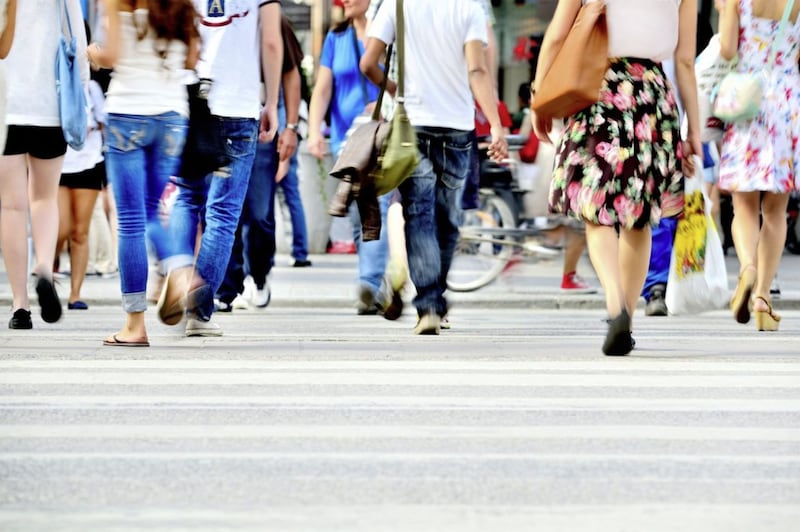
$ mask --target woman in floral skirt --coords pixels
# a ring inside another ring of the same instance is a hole
[[[608,0],[606,4],[610,66],[606,73],[598,102],[568,118],[565,128],[557,143],[555,167],[550,196],[550,211],[569,215],[585,222],[589,254],[605,293],[610,326],[601,350],[607,355],[625,355],[633,349],[632,317],[647,274],[651,242],[650,227],[664,217],[678,215],[683,207],[683,172],[690,176],[694,174],[693,155],[701,152],[696,82],[694,72],[697,0]],[[581,0],[560,0],[543,42],[533,88],[535,93],[581,8]],[[675,96],[659,63],[672,57],[675,61],[678,90],[688,118],[687,142],[681,142],[680,119]],[[543,140],[548,142],[553,121],[534,112],[531,116],[535,132]]]

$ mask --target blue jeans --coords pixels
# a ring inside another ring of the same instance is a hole
[[[353,237],[357,248],[360,285],[367,286],[377,295],[380,289],[386,268],[388,257],[387,214],[391,194],[386,194],[378,198],[381,214],[381,230],[379,239],[362,243],[361,220],[356,202],[351,203],[348,213],[353,227]]]
[[[648,302],[650,299],[650,292],[653,286],[660,284],[666,286],[668,279],[672,251],[677,225],[677,218],[662,218],[657,226],[652,227],[651,239],[652,245],[649,266],[647,275],[643,289],[642,295]]]
[[[292,257],[296,260],[306,260],[308,257],[308,240],[306,223],[304,209],[299,189],[299,181],[297,173],[298,165],[297,150],[290,159],[290,167],[287,174],[278,184],[282,191],[289,211],[291,222],[293,235],[292,244]]]
[[[194,294],[191,311],[200,319],[209,320],[213,312],[213,297],[223,280],[234,241],[234,237],[248,186],[257,142],[258,125],[255,119],[215,117],[227,140],[228,153],[233,158],[230,164],[199,180],[176,179],[179,190],[171,215],[171,233],[177,249],[177,254],[166,263],[169,270],[195,263],[195,272],[205,281],[205,286]],[[197,228],[204,215],[204,228],[199,251],[195,261],[194,256]]]
[[[127,312],[142,312],[146,310],[146,287],[148,271],[147,238],[159,261],[173,254],[173,242],[159,218],[159,201],[169,179],[177,170],[187,131],[188,119],[174,112],[151,116],[109,114],[108,121],[107,151],[105,156],[109,182],[111,183],[117,207],[118,225],[118,256],[123,309]]]
[[[470,169],[473,146],[473,132],[443,128],[419,127],[417,131],[420,162],[410,177],[399,188],[402,198],[410,276],[417,292],[414,304],[419,315],[434,312],[441,316],[447,313],[447,303],[444,297],[446,282],[458,238],[462,215],[461,203],[463,186]]]
[[[243,280],[246,274],[251,274],[257,287],[262,289],[273,265],[276,245],[275,232],[275,177],[279,161],[276,139],[269,143],[258,143],[256,149],[246,195],[224,279],[215,295],[222,301],[229,304],[243,289]]]

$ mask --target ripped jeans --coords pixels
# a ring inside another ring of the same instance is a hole
[[[174,254],[172,242],[167,231],[159,218],[159,202],[169,178],[177,171],[187,132],[187,118],[174,112],[151,116],[115,114],[108,115],[107,151],[105,157],[108,176],[116,201],[118,221],[118,256],[123,309],[127,312],[142,312],[146,310],[146,287],[148,272],[147,238],[159,260]]]

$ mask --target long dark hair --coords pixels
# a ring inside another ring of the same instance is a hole
[[[196,22],[199,16],[190,0],[147,0],[148,18],[149,27],[153,29],[157,41],[166,41],[179,40],[188,46],[193,39],[200,37]],[[147,34],[147,27],[142,31],[137,29],[140,40]],[[137,0],[128,0],[132,10],[136,10]]]

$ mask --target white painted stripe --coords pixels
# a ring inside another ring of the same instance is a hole
[[[38,372],[10,372],[0,373],[0,384],[54,385],[59,384],[108,385],[255,385],[271,386],[278,385],[401,386],[463,386],[480,387],[497,386],[520,387],[592,387],[637,388],[665,387],[678,388],[711,388],[728,387],[751,388],[800,388],[800,379],[796,376],[750,375],[674,375],[538,374],[451,373],[411,372],[388,373],[384,372],[367,373],[341,372],[318,373],[306,371],[288,372],[224,372],[178,373],[129,371],[125,372],[98,372],[56,371],[44,373]]]
[[[483,462],[504,461],[521,462],[525,461],[568,462],[619,462],[653,463],[663,464],[666,460],[691,464],[712,465],[716,462],[735,465],[784,465],[788,467],[800,465],[800,455],[773,456],[747,455],[648,454],[535,453],[459,452],[378,452],[360,450],[356,452],[307,451],[303,452],[273,451],[201,451],[197,452],[133,451],[32,452],[5,452],[0,455],[0,463],[19,460],[68,460],[105,459],[185,461],[202,460],[265,460],[306,462],[310,460],[354,462],[418,462],[468,462],[475,464]],[[790,474],[784,477],[770,476],[770,483],[794,482],[797,478]],[[635,479],[637,475],[629,475],[626,480]]]
[[[76,396],[58,395],[0,396],[0,410],[29,409],[134,409],[145,408],[151,410],[184,409],[265,409],[369,409],[380,410],[403,409],[426,410],[483,410],[500,409],[507,411],[555,410],[673,412],[680,411],[703,412],[800,412],[800,399],[726,399],[695,397],[691,398],[625,398],[596,397],[566,398],[540,397],[409,396],[351,396],[325,395],[303,396],[194,396],[140,395],[131,396],[89,395]]]
[[[263,370],[280,371],[287,370],[318,371],[396,370],[411,371],[497,371],[501,372],[536,371],[596,371],[605,373],[618,372],[712,372],[720,374],[771,372],[800,374],[800,362],[773,362],[763,363],[741,362],[702,362],[681,360],[671,361],[641,360],[631,358],[623,360],[609,359],[573,361],[544,361],[538,362],[516,361],[403,361],[347,360],[337,361],[325,360],[287,361],[190,359],[186,360],[162,359],[132,360],[95,360],[73,359],[45,360],[0,360],[0,371],[19,369],[80,370],[96,369],[199,370]]]
[[[0,439],[46,438],[109,439],[255,439],[278,438],[354,440],[401,439],[462,439],[499,440],[508,439],[545,440],[562,439],[617,440],[744,441],[800,442],[800,429],[746,426],[732,427],[640,425],[547,425],[525,426],[407,425],[162,425],[81,424],[62,425],[7,424],[0,426]]]
[[[549,532],[572,532],[586,530],[673,532],[677,530],[688,532],[749,532],[767,530],[774,532],[795,530],[800,516],[800,506],[785,504],[629,504],[585,505],[437,504],[430,502],[426,504],[281,504],[259,505],[246,511],[195,507],[174,509],[139,506],[136,511],[107,509],[85,509],[69,511],[27,510],[0,510],[0,522],[20,527],[50,530],[54,522],[74,530],[106,530],[176,529],[200,532],[235,529],[251,531],[278,530],[285,532],[343,529],[353,532],[412,530],[416,532],[441,532],[446,531],[473,532],[523,530],[541,530]]]

